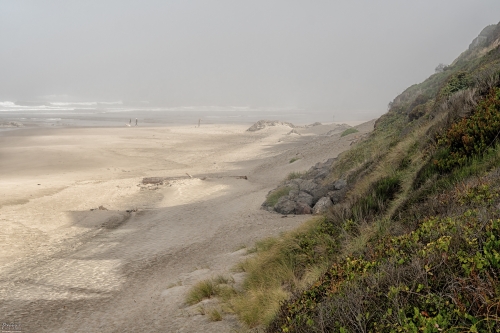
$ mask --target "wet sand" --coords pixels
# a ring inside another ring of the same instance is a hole
[[[361,132],[344,137],[321,135],[333,128],[327,125],[298,129],[299,134],[288,134],[291,129],[285,126],[270,127],[256,132],[246,132],[248,125],[202,125],[199,129],[193,126],[101,128],[29,128],[0,133],[0,317],[1,323],[18,323],[25,332],[229,332],[239,326],[236,319],[228,314],[219,322],[212,322],[184,302],[187,290],[197,281],[221,274],[231,275],[239,282],[244,276],[230,272],[231,268],[246,256],[245,247],[251,247],[256,240],[291,230],[311,216],[282,217],[259,208],[265,197],[289,172],[306,170],[316,163],[335,156],[348,148],[352,140],[374,128],[371,122],[358,126]],[[167,181],[162,185],[143,185],[143,177],[171,177],[180,179]],[[293,163],[288,162],[294,157],[301,158]],[[234,176],[248,176],[244,180]]]

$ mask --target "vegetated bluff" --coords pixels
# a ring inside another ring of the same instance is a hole
[[[500,28],[500,24],[487,27],[453,63],[442,68],[422,83],[411,86],[390,103],[390,110],[378,120],[370,136],[333,161],[329,171],[331,180],[343,175],[350,187],[344,199],[330,209],[328,214],[310,225],[258,251],[257,256],[263,256],[262,265],[247,273],[259,289],[280,287],[287,298],[270,318],[262,311],[260,319],[245,312],[239,317],[251,327],[263,325],[271,332],[500,332]],[[288,273],[266,283],[259,282],[258,269],[271,271],[277,267],[286,267]],[[311,272],[322,271],[318,278],[310,279]],[[269,299],[270,292],[261,291]]]

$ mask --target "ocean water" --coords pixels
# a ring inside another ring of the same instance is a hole
[[[121,102],[83,102],[75,103],[59,102],[41,103],[0,101],[0,126],[7,127],[17,123],[26,126],[41,126],[45,127],[52,126],[125,126],[130,123],[134,126],[136,117],[139,126],[186,125],[192,124],[196,125],[200,119],[202,124],[252,124],[261,119],[285,121],[298,125],[304,125],[319,122],[327,123],[334,121],[344,121],[333,113],[326,111],[312,111],[296,109],[276,108],[222,107],[215,106],[193,107],[175,107],[171,108],[146,105],[128,105]],[[366,120],[364,119],[346,119],[350,120]]]

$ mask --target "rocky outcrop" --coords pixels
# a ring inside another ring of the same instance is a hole
[[[347,185],[347,184],[346,180],[342,179],[339,179],[333,183],[333,189],[336,190],[340,190],[344,189]]]
[[[296,203],[294,201],[290,200],[288,196],[285,196],[280,198],[274,207],[273,207],[275,211],[284,215],[295,214],[295,207]]]
[[[316,204],[314,206],[312,212],[313,214],[318,215],[326,213],[333,205],[333,203],[330,197],[322,197],[322,198],[318,200]]]
[[[298,202],[295,207],[295,214],[299,215],[310,214],[312,213],[312,209],[309,205],[302,203]]]
[[[262,206],[265,209],[286,215],[293,214],[322,214],[328,211],[330,207],[342,201],[346,196],[348,184],[345,179],[339,179],[332,183],[324,184],[324,180],[329,174],[336,158],[332,158],[324,162],[320,162],[313,166],[301,177],[286,181],[279,187],[285,187],[290,189],[287,195],[282,196],[273,207],[268,207],[265,202]]]
[[[497,27],[497,25],[490,25],[486,27],[485,27],[478,36],[472,42],[469,46],[469,50],[470,50],[484,46],[487,44],[489,38],[494,32]]]
[[[291,123],[278,121],[264,120],[260,120],[257,122],[249,128],[248,127],[247,131],[252,132],[258,131],[268,127],[275,126],[287,126],[291,128],[296,128],[294,127],[296,126]]]

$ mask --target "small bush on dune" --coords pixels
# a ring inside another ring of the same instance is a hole
[[[491,90],[490,94],[484,101],[480,103],[476,111],[469,118],[464,118],[452,125],[450,129],[438,140],[438,144],[442,147],[442,152],[440,156],[434,160],[435,165],[442,171],[446,172],[451,170],[455,167],[464,165],[472,156],[483,154],[499,139],[500,131],[500,89],[496,88]]]
[[[359,132],[357,129],[353,128],[348,128],[350,129],[346,129],[343,133],[342,131],[341,137],[347,136],[347,135]]]
[[[397,193],[401,188],[401,180],[396,174],[391,176],[385,177],[376,182],[372,186],[372,190],[366,195],[360,198],[357,202],[353,204],[352,210],[354,216],[357,221],[361,221],[366,216],[375,214],[384,211],[390,201],[392,201]]]

